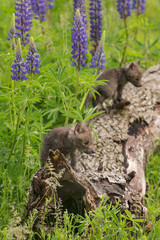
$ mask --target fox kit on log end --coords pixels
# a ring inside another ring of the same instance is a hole
[[[107,80],[106,84],[104,85],[99,85],[94,88],[99,94],[95,93],[95,97],[93,96],[91,92],[89,92],[85,102],[85,106],[87,110],[90,101],[92,101],[94,107],[98,105],[100,102],[100,104],[103,109],[103,104],[106,99],[111,98],[112,98],[115,105],[120,103],[122,99],[122,92],[125,85],[128,82],[132,83],[133,85],[137,87],[141,87],[141,83],[142,73],[143,75],[142,69],[140,65],[140,61],[135,63],[131,63],[127,66],[125,67],[121,67],[105,71],[97,78],[97,82],[99,80]]]
[[[89,122],[87,123],[79,123],[75,126],[63,127],[58,127],[53,129],[45,136],[42,144],[41,157],[41,164],[43,167],[46,163],[49,153],[49,149],[55,150],[57,149],[66,156],[70,156],[72,168],[76,170],[76,159],[75,150],[77,149],[84,152],[88,154],[94,155],[95,153],[93,146],[93,139],[91,130],[89,126]]]

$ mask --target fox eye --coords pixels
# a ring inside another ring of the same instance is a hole
[[[136,78],[135,81],[138,82],[139,80],[139,78]]]
[[[89,144],[89,141],[85,141],[84,144],[87,145]]]

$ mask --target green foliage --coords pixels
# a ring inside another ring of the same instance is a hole
[[[134,219],[134,217],[130,212],[126,210],[125,215],[122,215],[120,211],[119,205],[118,202],[116,206],[112,206],[111,204],[107,205],[107,202],[108,198],[103,196],[100,206],[93,211],[88,214],[86,213],[84,218],[81,218],[81,219],[77,221],[80,223],[78,228],[79,232],[84,238],[85,239],[117,239],[135,239],[135,237],[137,237],[141,235],[142,231],[142,229],[139,223],[145,221],[138,219]],[[132,238],[131,235],[131,231],[132,233]]]
[[[11,50],[11,44],[6,40],[14,7],[14,1],[6,0],[1,3],[0,16],[1,25],[0,28],[0,43],[1,47],[0,52],[0,106],[1,110],[0,115],[0,239],[24,239],[28,235],[28,239],[34,239],[34,234],[32,228],[37,215],[34,212],[30,217],[22,229],[19,224],[23,215],[28,196],[27,192],[31,182],[33,175],[40,167],[39,155],[40,155],[41,144],[44,134],[54,127],[62,125],[67,125],[77,121],[87,121],[100,113],[95,113],[95,108],[90,108],[85,114],[84,107],[85,99],[89,91],[93,91],[92,87],[96,85],[96,74],[88,67],[81,70],[79,76],[76,70],[72,65],[71,53],[71,34],[73,11],[66,11],[66,9],[72,9],[73,2],[64,0],[56,1],[53,9],[48,13],[47,22],[40,24],[38,20],[34,20],[31,34],[34,38],[41,61],[40,74],[33,76],[29,76],[29,79],[23,82],[12,81],[10,69],[15,57],[15,51]],[[153,227],[150,233],[145,233],[137,220],[126,210],[126,215],[121,215],[118,207],[105,206],[105,198],[101,205],[94,212],[87,214],[83,217],[70,215],[65,211],[64,218],[64,226],[56,225],[54,236],[50,234],[44,237],[45,231],[42,227],[41,239],[127,239],[159,239],[160,231],[160,224],[154,220],[160,213],[159,203],[160,199],[160,192],[157,186],[160,177],[159,152],[151,158],[150,164],[148,163],[146,176],[149,184],[149,191],[146,200],[149,211],[148,219],[152,219]],[[144,69],[159,63],[159,56],[160,52],[159,41],[159,33],[160,18],[157,17],[160,10],[159,0],[147,1],[146,11],[144,15],[135,15],[127,19],[128,42],[123,64],[133,61],[141,60]],[[115,7],[115,1],[103,1],[103,28],[106,32],[105,46],[106,62],[106,68],[118,67],[122,57],[123,50],[126,44],[126,30],[122,20],[121,21]],[[26,55],[28,51],[28,47],[22,49],[23,58],[26,59]],[[87,62],[89,67],[92,54],[88,53],[88,58]],[[128,226],[128,219],[133,222],[132,228]],[[87,1],[87,12],[89,6]]]

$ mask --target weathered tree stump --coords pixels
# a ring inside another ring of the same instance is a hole
[[[84,209],[90,211],[97,207],[103,195],[107,195],[113,204],[119,199],[122,210],[128,209],[138,217],[143,217],[147,211],[144,205],[143,200],[146,192],[145,175],[145,168],[149,155],[155,148],[157,144],[155,140],[160,137],[160,64],[151,68],[144,73],[142,81],[143,85],[140,89],[128,84],[126,86],[123,93],[123,97],[127,102],[126,106],[121,109],[111,109],[109,113],[104,113],[92,120],[92,124],[99,140],[94,142],[97,150],[96,157],[92,157],[85,154],[79,156],[78,166],[79,172],[74,172],[62,154],[58,151],[50,151],[49,159],[49,165],[42,168],[34,175],[29,194],[29,200],[27,206],[27,215],[36,208],[39,213],[44,211],[45,205],[45,197],[52,199],[47,206],[49,210],[49,214],[54,214],[55,210],[55,202],[60,198],[62,202],[63,209],[65,209],[76,214],[84,215]]]

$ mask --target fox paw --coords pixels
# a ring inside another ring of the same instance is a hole
[[[130,101],[122,99],[121,101],[116,103],[114,106],[114,108],[118,109],[122,109],[130,104]]]

